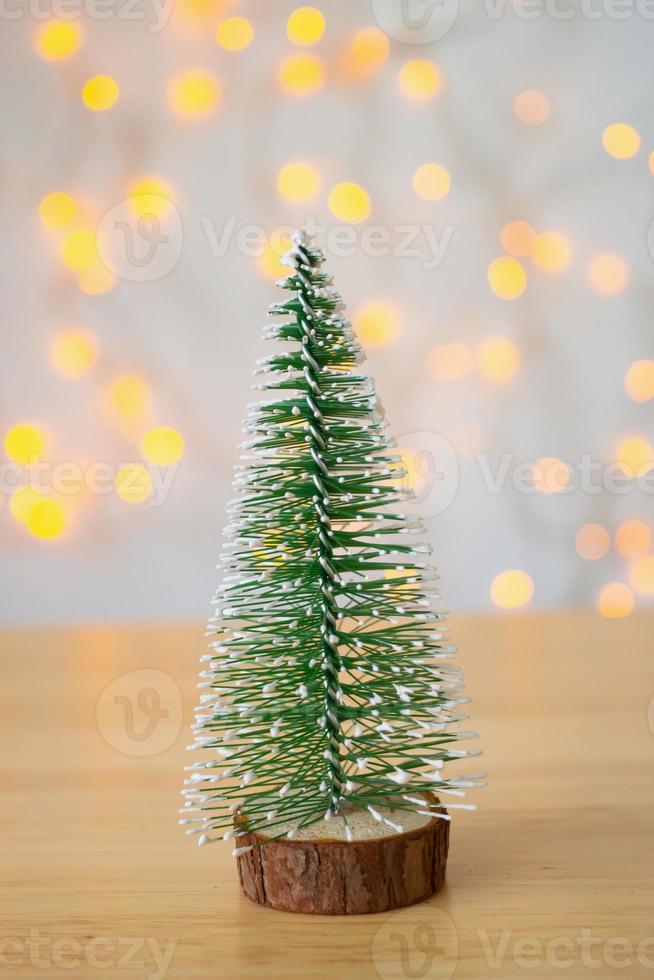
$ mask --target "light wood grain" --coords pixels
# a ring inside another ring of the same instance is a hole
[[[177,824],[181,770],[191,757],[184,751],[195,695],[196,656],[204,651],[201,626],[6,632],[2,634],[3,682],[0,694],[4,787],[2,815],[0,977],[160,978],[153,953],[171,941],[167,980],[256,980],[264,977],[302,980],[431,977],[654,977],[654,938],[636,954],[637,945],[654,934],[652,825],[654,741],[647,710],[654,690],[653,617],[644,615],[620,621],[603,621],[588,613],[461,619],[452,623],[472,697],[473,725],[480,733],[491,785],[476,795],[479,812],[457,814],[452,831],[447,885],[428,903],[392,913],[343,919],[284,914],[255,906],[240,893],[235,866],[226,844],[197,848]],[[159,721],[151,738],[133,742],[115,721],[126,716],[120,685],[102,694],[119,677],[137,669],[153,670],[168,717]],[[130,937],[143,967],[130,969],[124,959]],[[36,952],[26,945],[31,929],[43,942]],[[184,697],[182,717],[175,714],[176,684]],[[557,967],[552,954],[571,965]]]

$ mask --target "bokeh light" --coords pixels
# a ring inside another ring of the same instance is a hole
[[[115,285],[116,277],[112,271],[107,268],[98,256],[97,260],[89,267],[76,270],[78,284],[80,289],[88,295],[94,296],[101,295],[107,292]]]
[[[76,271],[89,269],[100,261],[95,230],[86,226],[80,226],[70,230],[65,236],[61,244],[60,253],[64,264]]]
[[[67,523],[67,517],[63,505],[57,500],[47,498],[33,502],[27,511],[24,522],[27,528],[33,536],[43,540],[54,540],[60,537],[66,529]]]
[[[512,342],[506,338],[498,337],[489,339],[482,344],[477,355],[477,364],[478,370],[482,376],[491,381],[500,383],[510,380],[516,373],[520,364],[520,352]]]
[[[288,246],[288,242],[276,236],[266,242],[261,254],[257,256],[257,266],[261,274],[266,278],[275,281],[288,276],[290,271],[287,266],[282,265],[281,259]]]
[[[648,554],[633,559],[629,569],[629,578],[631,585],[636,592],[643,595],[650,596],[654,595],[654,555]]]
[[[333,187],[329,194],[328,201],[328,206],[332,214],[342,222],[357,223],[365,221],[371,213],[371,200],[365,189],[355,182],[341,182]]]
[[[442,87],[443,81],[441,73],[433,62],[423,59],[417,59],[406,62],[402,67],[398,77],[398,84],[402,93],[411,99],[419,101],[429,100],[437,95]]]
[[[597,607],[600,614],[606,618],[621,618],[630,615],[634,608],[635,603],[633,593],[626,584],[619,582],[610,582],[602,588],[597,598]]]
[[[492,290],[499,298],[507,300],[515,300],[523,293],[527,283],[527,277],[523,266],[516,258],[509,256],[502,256],[493,260],[489,265],[487,271],[487,279]]]
[[[322,61],[315,55],[308,53],[293,53],[284,58],[279,68],[278,78],[283,89],[292,94],[299,96],[308,96],[318,91],[324,83],[325,73]]]
[[[282,199],[291,203],[303,203],[315,199],[322,189],[322,181],[319,173],[311,164],[301,161],[293,161],[282,167],[277,176],[277,190]]]
[[[77,213],[77,205],[72,196],[65,192],[55,191],[43,197],[38,206],[39,219],[45,228],[62,228],[68,226],[75,220]]]
[[[34,42],[37,53],[47,61],[59,61],[72,57],[79,49],[82,42],[82,29],[77,21],[69,20],[51,19],[38,27],[34,37]]]
[[[113,107],[117,101],[120,93],[119,85],[111,75],[97,75],[87,80],[82,89],[82,99],[85,105],[89,110],[97,112],[105,111]]]
[[[625,389],[628,395],[636,402],[642,403],[654,398],[654,360],[640,360],[633,363],[629,368],[625,376]]]
[[[153,487],[150,473],[144,465],[136,463],[122,466],[117,473],[114,482],[117,493],[121,499],[130,504],[136,504],[144,502],[151,496]]]
[[[643,475],[650,470],[654,462],[654,451],[648,441],[639,436],[631,436],[622,440],[618,446],[616,456],[617,461],[625,474],[630,477],[635,478]]]
[[[194,69],[175,74],[170,80],[168,86],[168,104],[171,110],[178,118],[183,119],[200,121],[212,116],[219,104],[221,96],[221,88],[219,80],[211,71],[204,69]]]
[[[353,37],[349,48],[347,60],[347,67],[352,74],[366,75],[378,69],[387,60],[390,48],[388,36],[378,28],[372,27],[366,27],[357,31]]]
[[[507,223],[502,227],[500,235],[500,242],[504,250],[510,255],[516,257],[523,257],[529,255],[531,251],[533,241],[536,233],[532,226],[528,222],[521,220],[514,220]]]
[[[224,50],[233,51],[241,51],[248,47],[251,43],[254,37],[254,31],[251,22],[246,18],[239,16],[236,16],[227,18],[219,23],[216,32],[216,41]]]
[[[619,293],[625,288],[629,277],[629,269],[625,260],[614,254],[603,254],[595,256],[589,263],[587,269],[589,282],[598,292],[608,295]]]
[[[143,456],[147,461],[160,466],[173,464],[183,456],[185,446],[183,438],[178,431],[171,427],[165,426],[158,426],[147,431],[141,441],[140,449]]]
[[[434,201],[442,199],[448,194],[451,184],[451,176],[445,167],[437,163],[425,163],[418,168],[413,175],[412,184],[416,193],[424,199]]]
[[[316,44],[323,36],[326,24],[324,16],[318,8],[307,6],[296,8],[289,16],[286,29],[288,39],[293,43],[300,46],[310,46]]]
[[[394,341],[399,333],[399,318],[396,310],[387,303],[380,301],[371,301],[358,309],[353,316],[353,325],[360,343],[367,349],[380,349],[386,347]]]
[[[514,112],[517,118],[526,125],[540,125],[548,120],[551,110],[551,106],[548,97],[542,93],[536,90],[528,89],[517,94],[514,99],[513,106]]]
[[[576,551],[581,558],[592,561],[600,559],[606,555],[610,546],[610,536],[607,530],[603,526],[593,523],[589,523],[581,527],[576,534],[575,543]]]
[[[427,355],[426,364],[427,372],[437,380],[446,382],[459,380],[469,375],[474,368],[474,355],[469,346],[461,342],[453,342],[433,348]]]
[[[515,609],[527,605],[533,596],[534,584],[530,576],[523,570],[513,569],[500,573],[494,577],[490,589],[490,597],[496,606],[506,609]]]
[[[12,493],[9,502],[9,508],[14,519],[20,523],[25,523],[29,512],[33,505],[39,502],[44,498],[44,492],[28,485],[18,488]]]
[[[625,557],[635,557],[645,554],[650,550],[652,542],[652,531],[649,525],[640,520],[630,519],[621,523],[616,530],[615,537],[615,545],[618,552]]]
[[[158,218],[162,218],[169,212],[173,198],[173,192],[170,184],[162,178],[154,175],[145,175],[132,180],[127,188],[127,198],[130,208],[137,216],[152,215]]]
[[[640,137],[637,131],[630,125],[623,123],[616,123],[608,126],[603,132],[602,137],[603,145],[607,153],[612,156],[619,159],[627,159],[633,157],[638,151],[640,147]]]
[[[56,371],[66,378],[75,379],[83,376],[89,372],[96,362],[99,354],[99,347],[97,339],[90,331],[83,328],[71,328],[58,331],[53,338],[50,348],[51,360]]]
[[[559,232],[553,231],[546,231],[535,236],[532,243],[531,252],[532,259],[537,266],[547,272],[558,272],[565,268],[570,263],[572,252],[570,244],[567,238]]]
[[[545,494],[554,494],[561,493],[570,483],[570,468],[564,461],[556,457],[544,457],[537,460],[534,465],[534,484],[537,490]]]
[[[5,436],[4,447],[7,457],[20,464],[27,465],[37,462],[45,450],[45,437],[41,427],[31,423],[20,423],[9,429]]]
[[[107,398],[109,406],[116,415],[123,419],[135,419],[143,416],[149,411],[151,398],[150,388],[143,378],[135,374],[124,374],[113,379],[109,385],[107,392]]]

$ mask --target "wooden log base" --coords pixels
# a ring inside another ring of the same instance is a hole
[[[332,915],[376,913],[403,907],[425,900],[441,888],[444,882],[449,838],[449,821],[409,812],[381,809],[382,815],[404,828],[402,834],[375,820],[367,811],[354,811],[346,816],[354,839],[346,840],[344,819],[335,817],[328,821],[321,820],[299,831],[293,839],[270,840],[258,831],[238,838],[239,847],[255,846],[237,857],[240,882],[245,895],[256,903],[282,911]],[[287,828],[275,827],[276,834]]]

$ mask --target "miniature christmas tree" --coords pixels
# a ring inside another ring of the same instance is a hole
[[[283,260],[291,274],[278,284],[290,295],[268,311],[276,321],[265,327],[265,338],[282,342],[283,349],[261,361],[256,372],[266,378],[257,387],[276,395],[250,406],[242,459],[235,476],[236,500],[230,505],[220,585],[210,626],[212,653],[205,655],[194,745],[210,757],[189,767],[185,820],[203,843],[222,837],[251,846],[251,832],[291,839],[318,820],[342,821],[343,840],[352,840],[351,822],[359,810],[400,834],[404,815],[412,812],[442,820],[450,819],[438,800],[444,793],[459,796],[480,777],[445,778],[444,763],[480,752],[457,746],[475,734],[461,729],[462,680],[441,614],[433,609],[437,573],[429,563],[430,546],[418,539],[425,529],[419,519],[400,512],[410,491],[400,484],[404,474],[371,380],[359,369],[364,356],[323,266],[323,254],[300,232]]]

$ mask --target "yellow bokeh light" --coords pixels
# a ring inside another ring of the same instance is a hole
[[[547,272],[559,272],[570,263],[572,252],[569,241],[563,234],[553,231],[546,231],[535,236],[532,243],[531,256],[536,265]]]
[[[92,111],[100,112],[105,111],[113,107],[118,99],[120,92],[119,85],[113,77],[108,75],[97,75],[87,80],[83,87],[82,98],[85,106]]]
[[[265,277],[274,281],[286,277],[291,273],[288,267],[281,264],[281,259],[288,246],[288,242],[277,238],[269,240],[266,244],[261,254],[257,256],[257,266],[261,274]]]
[[[65,510],[59,501],[47,498],[33,502],[27,511],[24,522],[31,534],[40,539],[47,540],[53,540],[61,536],[67,527],[67,519]]]
[[[621,441],[617,450],[616,458],[624,473],[629,477],[636,478],[643,475],[650,470],[654,462],[654,451],[649,443],[644,438],[637,436],[630,436]]]
[[[607,127],[603,132],[602,137],[602,141],[604,148],[608,154],[618,159],[627,159],[633,157],[638,151],[640,147],[640,135],[632,126],[622,123],[616,123]]]
[[[514,98],[513,107],[516,117],[525,124],[530,125],[540,125],[547,121],[550,114],[551,108],[549,99],[542,93],[538,91],[530,89],[521,92]]]
[[[627,393],[633,400],[642,403],[654,398],[654,360],[640,360],[633,363],[629,368],[625,377],[625,389]]]
[[[523,266],[516,258],[509,256],[503,256],[493,260],[489,265],[487,271],[487,279],[492,290],[499,298],[507,300],[515,300],[523,293],[527,283],[527,277]]]
[[[149,430],[142,439],[140,447],[142,455],[147,461],[160,466],[170,465],[178,461],[184,453],[185,444],[182,436],[173,427],[159,426]]]
[[[77,271],[89,269],[100,262],[98,251],[96,233],[89,227],[81,226],[68,231],[61,245],[61,258],[66,265]]]
[[[570,479],[570,469],[564,461],[555,457],[544,457],[537,460],[534,465],[534,486],[541,492],[545,494],[556,494],[561,492],[568,486]]]
[[[15,462],[26,465],[36,462],[43,455],[45,448],[45,438],[41,429],[36,425],[29,423],[21,423],[11,428],[6,434],[4,441],[4,447],[6,455]]]
[[[650,526],[642,521],[633,519],[622,522],[618,527],[615,534],[615,546],[619,553],[626,557],[636,557],[644,554],[649,551],[652,541],[652,532]]]
[[[318,171],[308,163],[300,161],[293,161],[282,167],[277,176],[277,190],[282,199],[292,203],[307,202],[313,199],[320,193],[322,182]]]
[[[359,223],[365,221],[370,214],[372,205],[368,194],[363,187],[353,182],[341,182],[333,187],[329,194],[328,201],[328,206],[332,214],[341,221],[352,223]]]
[[[66,59],[74,55],[78,50],[82,41],[82,31],[80,26],[76,21],[52,19],[40,26],[35,35],[34,42],[37,53],[46,60],[53,61],[58,61]]]
[[[367,349],[382,349],[392,343],[399,334],[399,320],[396,310],[387,303],[380,301],[371,301],[358,309],[353,317],[353,325],[359,341]]]
[[[496,575],[491,584],[490,595],[494,604],[504,609],[514,609],[527,605],[532,598],[534,590],[534,585],[530,576],[525,571],[515,569],[506,571]]]
[[[649,154],[648,159],[648,166],[651,174],[654,175],[654,151],[653,151]]]
[[[53,365],[58,372],[65,377],[73,379],[81,377],[89,372],[97,360],[99,353],[99,347],[96,337],[89,331],[82,328],[62,329],[55,335],[51,343],[50,352]]]
[[[99,258],[94,264],[87,268],[77,270],[77,281],[81,290],[88,295],[94,296],[103,294],[109,291],[115,284],[116,278],[113,272],[106,267],[102,261]]]
[[[527,222],[522,220],[516,220],[506,223],[503,227],[500,234],[500,241],[502,246],[509,255],[516,257],[524,257],[530,253],[535,235],[535,231],[531,225]]]
[[[587,560],[598,560],[605,556],[609,549],[610,545],[610,536],[607,530],[600,525],[591,523],[581,527],[577,533],[575,540],[575,544],[576,550],[579,556]]]
[[[474,365],[474,358],[472,350],[465,344],[461,342],[454,342],[438,346],[428,352],[426,362],[427,372],[437,380],[449,382],[462,379],[471,373]]]
[[[242,16],[234,16],[221,21],[216,32],[216,42],[224,49],[230,51],[241,51],[248,47],[254,38],[254,31],[251,22]]]
[[[293,11],[288,18],[286,31],[288,39],[293,43],[300,46],[310,46],[318,42],[323,36],[325,29],[325,17],[319,9],[309,6],[303,6]]]
[[[440,71],[433,62],[423,59],[417,59],[406,62],[402,67],[398,77],[398,85],[403,94],[414,100],[421,101],[430,99],[437,95],[442,88],[443,80]]]
[[[387,35],[379,29],[374,27],[366,27],[357,31],[352,39],[347,60],[347,66],[352,73],[361,75],[370,73],[380,67],[388,58],[390,47]]]
[[[634,610],[634,597],[632,591],[625,584],[618,582],[611,582],[604,586],[601,590],[597,598],[597,607],[600,614],[606,618],[619,618],[627,616]]]
[[[306,96],[314,93],[320,89],[324,82],[325,74],[323,63],[317,56],[307,53],[293,53],[284,58],[279,68],[278,78],[282,88],[295,95]]]
[[[160,177],[152,175],[145,175],[135,179],[128,185],[126,193],[130,209],[138,216],[152,215],[158,218],[163,217],[169,212],[173,198],[173,192],[169,183]]]
[[[39,217],[43,226],[47,228],[61,228],[71,224],[77,215],[77,206],[75,201],[68,193],[55,191],[48,194],[40,201],[38,209]]]
[[[451,184],[451,177],[446,168],[436,163],[427,163],[420,166],[413,174],[412,185],[416,193],[424,199],[434,201],[442,199],[448,194]]]
[[[229,5],[229,0],[175,0],[172,11],[176,20],[182,23],[184,27],[204,30],[209,22],[213,21],[224,12],[224,8]]]
[[[44,495],[43,492],[31,486],[22,486],[15,490],[11,495],[9,502],[10,511],[13,517],[19,522],[24,523],[32,506],[42,500]]]
[[[499,383],[507,381],[513,377],[517,371],[520,363],[520,353],[515,345],[506,338],[498,337],[489,339],[482,344],[477,354],[477,366],[481,375],[487,379]]]
[[[654,595],[654,555],[648,554],[635,558],[632,562],[629,571],[629,576],[630,582],[635,591],[644,595]]]
[[[202,120],[211,116],[218,106],[221,96],[221,88],[220,83],[216,76],[208,70],[197,69],[177,73],[169,81],[167,93],[169,106],[172,112],[180,118],[191,120]]]
[[[618,256],[613,254],[605,254],[596,256],[589,262],[587,271],[590,284],[599,292],[606,295],[616,294],[623,290],[627,283],[629,276],[629,269],[626,262]]]
[[[147,413],[150,407],[151,395],[150,387],[140,376],[132,374],[124,374],[113,379],[108,388],[108,404],[115,414],[124,419],[133,419],[141,417]]]
[[[152,492],[152,480],[148,470],[143,464],[127,464],[119,469],[116,475],[114,483],[118,495],[125,501],[132,504],[142,503],[148,499]]]

